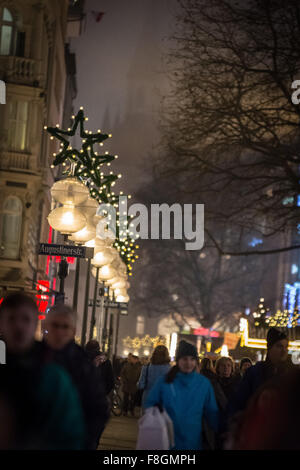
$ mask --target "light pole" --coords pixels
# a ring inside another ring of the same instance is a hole
[[[59,265],[58,276],[60,280],[59,292],[59,296],[57,297],[56,298],[55,303],[64,303],[65,294],[64,291],[64,281],[68,274],[68,264],[64,257],[62,257],[60,262]]]
[[[95,317],[96,309],[97,291],[98,286],[99,268],[98,266],[96,269],[95,283],[94,288],[94,293],[92,310],[90,326],[89,340],[91,340],[93,337],[93,332],[96,321],[96,315]]]
[[[103,328],[102,345],[102,349],[105,353],[106,352],[107,338],[108,337],[107,330],[108,309],[108,308],[107,304],[104,304],[104,323]],[[109,301],[109,286],[108,288],[107,297]]]
[[[90,281],[91,259],[89,258],[87,262],[87,273],[86,277],[85,294],[84,307],[82,325],[81,340],[81,344],[82,348],[85,345],[86,339],[87,322],[88,314],[89,291],[90,283]]]
[[[80,246],[83,245],[89,246],[88,243],[94,239],[96,235],[96,227],[94,222],[93,217],[95,217],[98,204],[95,200],[89,196],[86,201],[77,206],[80,211],[86,218],[86,223],[85,227],[77,232],[72,234],[69,238],[71,241]],[[73,297],[73,310],[77,312],[78,296],[78,292],[80,272],[80,260],[78,257],[76,264],[75,279]]]
[[[80,275],[80,258],[77,258],[76,261],[75,280],[74,284],[73,301],[72,307],[74,312],[77,312],[78,296],[79,279]]]

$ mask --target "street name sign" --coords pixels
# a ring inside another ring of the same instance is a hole
[[[94,249],[90,247],[71,245],[61,245],[55,244],[39,243],[39,250],[38,255],[61,256],[72,257],[87,258],[93,258],[94,254]]]
[[[105,300],[104,305],[107,308],[117,308],[120,310],[120,314],[123,315],[128,315],[128,303],[122,302],[117,302],[109,301]],[[94,305],[94,303],[93,299],[89,299],[89,303],[88,306],[90,307]],[[101,303],[101,301],[97,299],[96,302],[96,307],[100,307]]]

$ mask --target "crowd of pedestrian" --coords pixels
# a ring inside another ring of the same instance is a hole
[[[83,348],[75,343],[75,327],[76,315],[70,307],[59,304],[49,310],[46,320],[46,334],[41,342],[35,340],[35,333],[37,325],[38,313],[36,302],[29,296],[21,292],[8,295],[3,301],[0,307],[0,327],[1,337],[6,343],[6,365],[0,367],[0,449],[36,449],[40,450],[55,449],[96,449],[109,415],[109,407],[106,395],[106,384]]]
[[[147,414],[147,409],[158,406],[166,411],[172,421],[174,430],[174,450],[216,449],[235,450],[264,449],[300,449],[297,431],[300,415],[299,399],[300,383],[300,372],[297,366],[293,365],[288,354],[288,341],[285,333],[272,327],[267,334],[267,358],[253,365],[251,359],[245,357],[237,364],[229,357],[220,357],[215,363],[207,356],[200,361],[195,345],[180,340],[176,352],[175,361],[172,365],[168,350],[164,345],[156,346],[149,360],[129,353],[127,360],[115,359],[112,364],[96,340],[89,341],[84,348],[75,343],[76,312],[64,304],[57,304],[48,311],[45,324],[45,332],[42,341],[35,341],[38,313],[35,300],[23,292],[9,294],[0,305],[0,334],[6,345],[6,366],[0,366],[0,449],[35,449],[39,450],[66,449],[97,449],[101,436],[109,418],[115,382],[119,380],[122,386],[122,414],[134,417],[136,407],[140,407],[140,413]]]
[[[215,450],[300,449],[296,426],[299,422],[300,408],[297,397],[300,390],[300,371],[298,366],[293,365],[288,354],[288,340],[286,334],[275,328],[271,328],[267,335],[267,352],[266,359],[253,365],[250,358],[245,357],[236,365],[230,357],[221,357],[214,363],[207,356],[199,363],[196,347],[184,341],[179,342],[176,354],[176,364],[167,371],[161,374],[147,392],[144,404],[145,409],[160,405],[167,412],[173,423],[175,438],[174,450],[188,450],[204,449]],[[144,388],[146,372],[144,368],[139,384]]]

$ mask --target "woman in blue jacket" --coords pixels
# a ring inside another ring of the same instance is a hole
[[[158,404],[162,405],[171,418],[173,422],[175,438],[175,444],[174,449],[179,450],[202,450],[202,421],[204,417],[214,431],[218,431],[218,407],[215,398],[213,388],[208,379],[196,371],[196,367],[198,360],[196,348],[191,344],[181,340],[176,353],[176,365],[169,371],[167,375],[158,379],[154,386],[150,391],[145,404],[146,408],[154,406]]]
[[[169,355],[168,350],[164,345],[158,345],[153,352],[150,360],[150,364],[143,366],[139,380],[138,385],[138,389],[143,390],[142,403],[142,407],[144,410],[146,400],[150,390],[156,382],[159,377],[164,376],[170,369],[170,359]]]

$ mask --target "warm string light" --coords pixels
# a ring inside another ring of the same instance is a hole
[[[119,198],[111,189],[115,182],[123,176],[121,174],[115,175],[111,170],[107,176],[102,170],[103,166],[109,167],[112,161],[118,157],[118,155],[111,155],[106,150],[103,156],[94,151],[94,146],[97,142],[101,147],[106,139],[112,137],[112,134],[103,134],[99,128],[95,134],[90,131],[84,130],[84,122],[88,121],[88,118],[84,116],[82,105],[76,116],[72,114],[73,126],[65,130],[60,129],[58,124],[54,127],[43,126],[49,132],[51,141],[55,138],[60,141],[60,149],[59,153],[53,153],[54,160],[51,169],[60,164],[67,169],[64,174],[71,174],[88,187],[91,197],[100,203],[104,202],[112,205],[118,208]],[[128,274],[131,275],[132,266],[129,264],[135,261],[139,257],[134,255],[134,250],[127,247],[128,243],[134,241],[132,238],[133,234],[127,228],[125,242],[123,241],[124,233],[119,234],[119,220],[117,226],[116,240],[113,245],[117,250],[122,260],[127,266]],[[82,147],[79,151],[72,148],[67,138],[75,135],[78,126],[80,130],[80,136],[82,140]],[[120,195],[125,194],[121,190]],[[128,195],[129,200],[132,195]],[[122,234],[122,240],[119,239]]]

